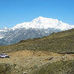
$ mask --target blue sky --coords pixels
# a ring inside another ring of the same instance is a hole
[[[63,21],[64,22],[71,24],[74,24],[74,0],[0,0],[0,28],[2,28],[6,26],[9,27],[11,27],[19,23],[25,22],[26,21],[30,21],[35,18],[39,16],[47,17],[51,18],[55,18]]]

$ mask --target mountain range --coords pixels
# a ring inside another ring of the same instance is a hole
[[[11,28],[0,29],[0,45],[8,45],[16,43],[22,40],[30,39],[37,38],[42,38],[40,37],[51,35],[49,34],[56,32],[54,33],[58,32],[70,29],[74,28],[74,25],[70,25],[61,21],[60,21],[56,19],[41,17],[41,16],[37,18],[36,18],[33,20],[29,22],[26,22],[18,24]]]

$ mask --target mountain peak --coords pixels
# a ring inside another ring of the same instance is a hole
[[[57,19],[48,18],[40,16],[37,18],[36,18],[30,22],[26,22],[19,24],[18,24],[11,29],[15,29],[14,30],[16,29],[23,28],[27,29],[32,28],[36,29],[34,28],[41,29],[46,29],[51,28],[63,30],[67,30],[73,28],[74,28],[74,25],[70,25],[61,21],[60,21]]]
[[[50,20],[54,20],[52,18],[48,18],[40,16],[36,18],[31,21],[43,21]],[[55,20],[56,20],[56,19],[55,18]]]
[[[38,19],[43,19],[45,17],[39,16]]]
[[[31,21],[41,21],[47,19],[49,19],[44,17],[40,16],[36,18]]]

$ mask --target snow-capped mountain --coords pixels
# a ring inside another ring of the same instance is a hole
[[[41,37],[49,35],[54,32],[57,32],[70,29],[74,28],[74,25],[70,25],[66,23],[63,23],[63,22],[56,19],[49,18],[39,17],[37,18],[36,18],[30,22],[26,22],[18,24],[11,28],[7,28],[3,29],[0,30],[0,45],[6,45],[16,43],[20,41],[20,40],[24,40],[29,39]]]
[[[19,24],[18,24],[12,28],[13,30],[21,28],[26,28],[27,29],[32,28],[36,29],[34,28],[41,29],[46,29],[51,28],[63,30],[67,30],[73,28],[74,28],[74,25],[70,25],[66,23],[63,23],[63,22],[56,19],[49,18],[39,17],[37,18],[36,18],[30,22],[26,22]]]

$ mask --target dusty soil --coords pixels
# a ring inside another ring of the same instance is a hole
[[[74,60],[74,55],[72,54],[60,54],[51,52],[43,51],[34,51],[26,50],[22,51],[18,51],[16,52],[6,53],[11,57],[9,58],[0,58],[0,63],[6,63],[19,65],[15,67],[18,69],[18,66],[20,66],[24,68],[24,72],[23,73],[25,72],[28,73],[34,69],[35,69],[45,64],[54,62],[62,60],[64,61],[69,60]]]

